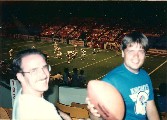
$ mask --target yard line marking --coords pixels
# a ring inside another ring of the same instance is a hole
[[[160,68],[162,66],[167,62],[167,60],[164,62],[152,71],[148,74],[150,75]]]
[[[105,60],[101,60],[90,64],[88,64],[83,67],[77,69],[80,70],[84,68],[86,68],[90,66],[92,66],[99,63],[104,61]],[[109,59],[111,59],[111,57],[108,57],[108,59],[107,57],[105,61]],[[68,72],[70,73],[74,72],[72,71]]]
[[[160,68],[162,66],[167,62],[167,60],[164,62],[152,71],[148,74],[150,75]],[[97,77],[98,80],[105,76],[106,75],[108,75],[106,74],[102,76],[101,75],[98,79]]]

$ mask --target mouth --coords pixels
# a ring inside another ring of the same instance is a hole
[[[37,81],[43,83],[47,81],[46,79],[42,79],[42,80]]]
[[[139,64],[139,60],[133,60],[132,63],[135,64]]]

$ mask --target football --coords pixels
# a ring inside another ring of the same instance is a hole
[[[106,82],[98,80],[92,80],[88,82],[87,91],[87,96],[89,99],[91,104],[93,104],[95,108],[101,116],[103,118],[106,120],[122,120],[124,116],[125,108],[123,99],[121,95],[117,89],[112,85]]]

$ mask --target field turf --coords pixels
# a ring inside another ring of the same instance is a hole
[[[93,48],[83,47],[77,47],[78,52],[78,56],[74,59],[73,59],[69,65],[67,62],[67,56],[66,58],[67,51],[71,51],[75,49],[72,45],[68,45],[63,43],[58,43],[58,45],[61,49],[61,51],[63,54],[62,59],[55,58],[53,43],[54,42],[43,42],[30,40],[12,39],[0,38],[0,60],[3,60],[8,61],[9,64],[11,61],[9,58],[9,50],[12,49],[14,50],[13,56],[19,51],[27,48],[31,48],[33,45],[36,48],[41,50],[49,55],[49,59],[48,63],[51,65],[52,69],[51,74],[53,75],[59,72],[63,74],[64,70],[65,67],[69,68],[71,75],[72,73],[72,69],[74,68],[78,68],[78,70],[84,69],[87,81],[95,79],[100,79],[105,75],[111,70],[122,63],[123,61],[121,54],[117,55],[115,51],[107,50],[103,50],[103,49],[98,53],[95,55],[95,59],[94,61],[92,60],[94,56],[92,55]],[[152,57],[151,55],[146,57],[146,61],[142,67],[143,68],[149,73],[152,80],[153,85],[154,89],[158,87],[160,83],[165,82],[166,82],[167,78],[167,57],[153,56]],[[85,60],[81,60],[81,49],[84,49],[86,52],[86,58]]]

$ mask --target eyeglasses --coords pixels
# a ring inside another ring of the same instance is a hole
[[[51,66],[50,65],[46,65],[41,68],[35,68],[29,71],[30,72],[25,72],[23,71],[18,73],[29,73],[31,75],[36,75],[36,74],[40,73],[41,69],[43,70],[41,71],[45,71],[43,72],[48,71],[50,72],[51,70]]]
[[[131,55],[133,55],[137,53],[140,55],[145,55],[146,54],[145,50],[141,50],[137,51],[133,50],[128,50],[127,52]]]

